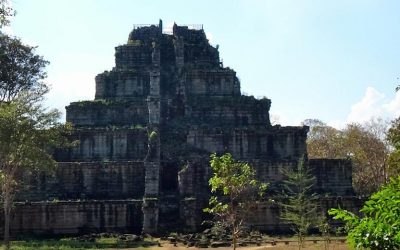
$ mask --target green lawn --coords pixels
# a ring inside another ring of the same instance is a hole
[[[116,248],[120,249],[127,248],[136,248],[138,249],[152,246],[157,245],[157,242],[146,239],[142,241],[136,241],[122,240],[116,237],[102,237],[100,238],[96,238],[91,241],[87,241],[71,238],[54,239],[44,240],[28,240],[12,241],[11,248],[13,250],[61,250],[94,249],[105,249]]]
[[[153,239],[147,238],[143,239],[136,236],[132,237],[132,235],[121,235],[113,234],[106,236],[102,235],[90,236],[81,236],[77,238],[45,239],[32,239],[16,240],[12,241],[11,248],[13,250],[58,250],[97,249],[101,250],[116,249],[155,250],[184,250],[188,248],[182,244],[175,246],[167,241],[159,241],[159,239]],[[263,236],[264,247],[270,247],[267,249],[288,250],[297,249],[297,242],[295,237],[273,237]],[[315,237],[309,236],[305,245],[305,250],[315,250],[324,249],[324,243],[321,237]],[[332,237],[329,249],[340,250],[347,250],[350,248],[347,247],[343,237]],[[249,246],[240,248],[238,249],[249,250],[260,250],[260,246]],[[217,248],[220,250],[230,250],[230,246],[223,248]],[[275,247],[271,245],[272,241],[276,243]],[[197,250],[198,248],[193,247],[189,249]]]

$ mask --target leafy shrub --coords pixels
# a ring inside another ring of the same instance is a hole
[[[346,227],[348,230],[348,234],[347,238],[350,245],[357,249],[367,248],[373,250],[385,250],[400,249],[400,175],[396,178],[392,179],[390,183],[374,194],[371,197],[364,205],[360,211],[365,215],[362,219],[352,213],[342,209],[330,209],[328,214],[334,215],[334,219],[342,220],[346,223]]]

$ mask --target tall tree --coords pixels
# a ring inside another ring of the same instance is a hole
[[[281,219],[291,224],[291,227],[297,236],[299,249],[303,246],[304,239],[310,228],[319,226],[320,219],[318,215],[319,202],[319,198],[317,194],[312,191],[315,184],[316,179],[311,173],[311,171],[306,164],[304,158],[300,159],[296,169],[286,169],[282,170],[284,177],[282,199],[279,204],[282,208]]]
[[[71,132],[71,126],[59,123],[60,112],[53,110],[47,111],[42,105],[44,96],[48,91],[48,87],[43,81],[46,76],[45,66],[49,63],[40,56],[35,54],[35,48],[23,44],[19,39],[8,36],[0,32],[0,184],[4,213],[4,239],[6,250],[10,247],[9,241],[10,215],[15,194],[18,187],[22,185],[20,175],[30,171],[32,172],[53,169],[56,164],[52,157],[52,148],[70,145],[65,136]],[[0,27],[9,24],[9,17],[14,14],[7,0],[0,0]]]
[[[311,126],[307,142],[307,150],[310,158],[348,158],[352,159],[353,165],[353,182],[356,192],[360,194],[368,195],[378,190],[381,185],[387,182],[390,176],[387,167],[387,162],[390,149],[389,144],[386,143],[385,135],[388,125],[387,121],[380,119],[374,119],[364,124],[347,124],[344,129],[336,129],[328,126],[322,122],[314,126]]]
[[[267,187],[267,185],[256,180],[256,172],[249,164],[235,161],[231,154],[227,153],[219,157],[215,154],[211,154],[211,167],[214,173],[213,177],[208,181],[211,188],[211,192],[216,195],[211,197],[209,203],[209,208],[204,209],[204,211],[215,215],[217,220],[224,226],[230,229],[232,234],[232,239],[233,249],[236,249],[237,243],[237,239],[244,226],[245,220],[250,207],[254,206],[254,202],[262,197]]]
[[[306,119],[302,124],[310,127],[307,139],[307,150],[309,158],[338,158],[343,157],[343,132],[330,126],[319,120],[315,119]]]
[[[0,101],[8,102],[18,97],[18,94],[24,91],[34,91],[38,92],[41,91],[46,92],[47,88],[46,84],[43,81],[47,75],[44,67],[49,63],[36,53],[35,55],[35,48],[24,44],[17,38],[10,37],[6,35],[0,35]]]
[[[70,134],[70,126],[58,123],[60,114],[56,109],[48,111],[41,105],[44,92],[29,92],[20,93],[18,98],[12,101],[0,103],[0,159],[1,191],[3,202],[5,224],[4,227],[4,242],[7,250],[9,247],[10,214],[15,194],[19,186],[23,185],[19,176],[25,173],[43,171],[54,169],[56,163],[52,157],[52,149],[69,145],[66,135]]]

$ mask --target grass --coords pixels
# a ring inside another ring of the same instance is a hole
[[[293,236],[264,236],[262,241],[269,242],[264,245],[268,246],[265,250],[293,250],[298,249],[298,244],[297,237]],[[309,250],[325,250],[325,241],[323,237],[319,236],[315,236],[312,235],[305,238],[304,246],[300,249]],[[332,250],[350,250],[346,243],[346,237],[330,236],[330,242],[327,249]],[[275,242],[275,245],[272,245],[272,242]]]
[[[275,246],[266,248],[266,250],[298,250],[298,247],[297,242],[291,242],[288,244],[283,243],[279,243]],[[315,243],[311,242],[306,242],[303,248],[300,249],[309,250],[324,250],[325,248],[324,243],[322,242]],[[345,243],[335,242],[331,242],[328,249],[331,250],[350,250],[350,249]]]
[[[77,238],[45,239],[42,240],[38,239],[12,241],[11,248],[13,250],[54,250],[101,249],[118,249],[153,250],[185,250],[187,247],[183,245],[178,247],[174,246],[168,242],[162,242],[162,247],[158,246],[158,240],[148,238],[141,241],[133,241],[121,240],[121,237],[112,236],[110,237],[102,237],[92,238],[92,241],[87,241]],[[271,250],[297,250],[298,248],[297,241],[291,237],[263,237],[264,246],[253,246],[241,247],[238,249],[247,250]],[[303,250],[325,250],[324,243],[320,237],[311,237],[306,240]],[[343,237],[332,237],[332,241],[329,245],[329,250],[351,250],[343,241],[342,243]],[[274,241],[276,245],[272,246],[270,241]],[[223,248],[222,250],[231,249],[229,248]],[[198,249],[193,247],[192,247],[189,249]]]
[[[97,238],[93,241],[84,241],[72,238],[53,239],[43,240],[33,239],[35,240],[26,240],[12,241],[11,246],[11,250],[67,250],[90,249],[113,249],[136,248],[138,249],[157,245],[157,242],[146,239],[142,241],[122,241],[116,237],[100,237],[102,238]]]

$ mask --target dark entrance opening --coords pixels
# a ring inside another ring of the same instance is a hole
[[[163,163],[161,167],[161,192],[168,193],[177,192],[178,190],[178,167],[176,163]]]

